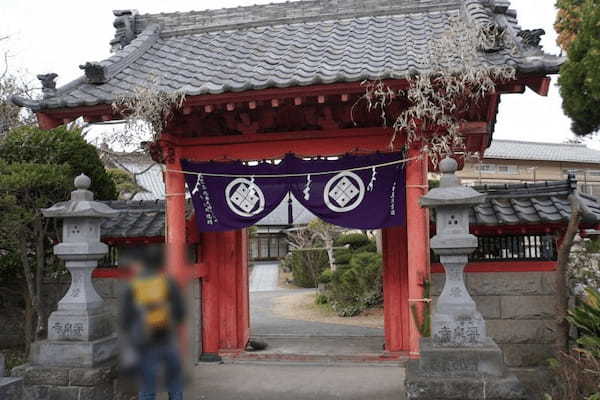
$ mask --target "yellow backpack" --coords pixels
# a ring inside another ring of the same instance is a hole
[[[161,275],[151,277],[135,279],[132,283],[134,300],[143,312],[143,321],[146,329],[152,331],[168,329],[170,324],[169,287],[168,281],[166,277]]]

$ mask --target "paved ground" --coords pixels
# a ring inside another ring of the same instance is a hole
[[[323,337],[355,337],[360,336],[379,337],[383,337],[383,330],[379,329],[345,325],[293,320],[282,318],[272,313],[273,302],[277,302],[277,297],[289,295],[291,290],[285,289],[275,291],[253,292],[250,297],[251,307],[251,336],[297,336],[312,337],[316,336]],[[294,292],[303,291],[312,291],[315,289],[295,289]]]
[[[195,400],[337,400],[398,400],[403,398],[404,369],[399,367],[379,366],[338,366],[274,363],[246,363],[242,364],[202,364],[195,369],[195,383],[192,389],[194,395],[186,397]]]
[[[253,267],[249,282],[250,292],[265,291],[270,291],[277,290],[278,282],[278,269],[279,267],[278,262],[263,262],[259,263],[255,263]]]

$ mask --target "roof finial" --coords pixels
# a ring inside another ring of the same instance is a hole
[[[53,96],[56,92],[56,83],[55,79],[57,78],[58,74],[54,73],[49,73],[47,74],[43,74],[37,75],[38,80],[42,83],[42,90],[44,97],[49,97]]]
[[[89,83],[95,84],[99,84],[106,83],[108,79],[106,68],[99,62],[87,62],[84,64],[79,66],[80,69],[84,70],[87,79]]]

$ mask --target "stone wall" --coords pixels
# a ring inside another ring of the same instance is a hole
[[[488,333],[503,350],[506,364],[511,367],[526,367],[544,364],[551,356],[558,332],[555,320],[556,300],[555,278],[557,272],[496,272],[492,273],[466,273],[467,286],[486,322]],[[432,274],[432,295],[435,303],[444,284],[444,274]]]

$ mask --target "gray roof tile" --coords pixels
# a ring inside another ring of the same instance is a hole
[[[530,160],[539,161],[548,161],[569,162],[592,163],[600,164],[600,151],[589,148],[582,144],[546,143],[509,140],[493,140],[491,146],[486,150],[484,159]]]
[[[106,68],[107,81],[100,84],[90,83],[85,76],[57,90],[55,95],[39,101],[12,99],[16,103],[38,110],[42,109],[108,103],[120,96],[130,94],[136,86],[148,86],[159,78],[159,89],[167,91],[181,90],[187,95],[213,94],[279,87],[303,86],[323,83],[352,82],[368,79],[400,78],[418,71],[427,42],[447,29],[449,16],[461,16],[473,24],[501,23],[507,25],[515,37],[520,29],[511,11],[501,5],[507,2],[499,0],[337,0],[325,1],[311,0],[198,12],[136,15],[130,17],[137,37],[101,64]],[[523,44],[518,55],[506,50],[493,54],[481,53],[481,62],[496,65],[514,65],[520,72],[545,74],[557,72],[563,58],[546,55],[538,48]]]
[[[555,223],[559,222],[566,223],[570,219],[571,207],[568,197],[576,182],[567,180],[560,182],[554,182],[490,185],[474,186],[476,190],[487,194],[486,202],[473,208],[470,216],[472,224],[493,226],[527,224]],[[594,197],[578,192],[576,196],[583,211],[583,224],[589,226],[600,224],[600,201]]]

